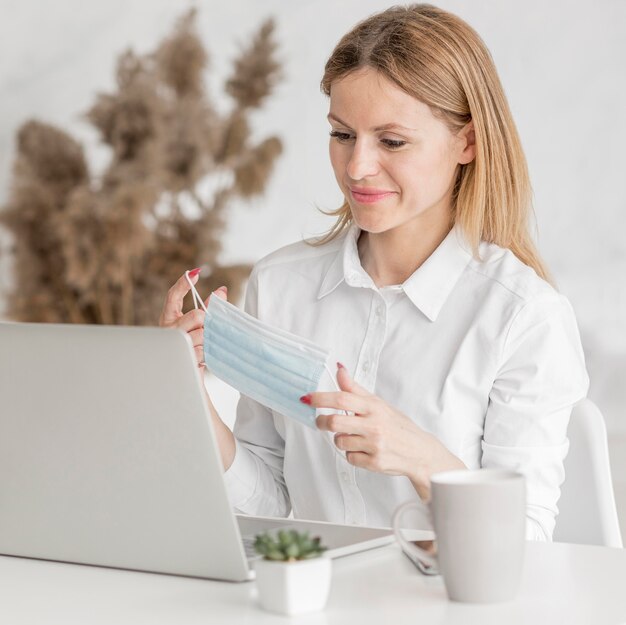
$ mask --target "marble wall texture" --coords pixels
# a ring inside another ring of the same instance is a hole
[[[220,88],[235,52],[265,17],[275,16],[285,78],[254,124],[259,136],[278,132],[286,146],[266,196],[250,205],[234,205],[225,242],[224,261],[254,261],[279,246],[326,229],[330,223],[315,208],[335,208],[340,202],[327,156],[327,103],[318,86],[326,57],[340,36],[358,20],[389,5],[385,0],[231,0],[227,3],[162,0],[112,0],[87,3],[79,0],[57,0],[53,2],[0,0],[0,203],[7,197],[15,131],[30,116],[62,126],[85,144],[93,171],[101,171],[109,156],[81,115],[93,100],[94,93],[112,88],[114,60],[129,45],[140,51],[150,50],[170,29],[176,17],[191,5],[199,8],[199,27],[212,56],[206,84],[216,94],[217,107],[228,107]],[[437,4],[460,15],[479,31],[493,54],[526,150],[534,188],[539,246],[561,289],[572,301],[579,321],[592,382],[590,394],[604,412],[611,435],[626,435],[626,190],[626,126],[622,120],[626,105],[626,1],[612,0],[589,2],[560,0],[442,0]],[[10,284],[10,263],[0,255],[0,289]],[[10,244],[5,233],[0,232],[0,248]]]

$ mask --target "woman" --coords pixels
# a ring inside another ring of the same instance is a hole
[[[343,37],[327,62],[321,88],[330,98],[330,160],[345,200],[332,230],[321,241],[296,243],[274,252],[254,265],[244,306],[251,315],[330,348],[338,356],[337,382],[341,391],[323,390],[300,398],[321,411],[316,427],[333,435],[332,444],[346,455],[337,454],[326,437],[241,396],[233,435],[209,402],[219,440],[231,501],[238,512],[275,516],[286,515],[337,522],[389,526],[394,507],[410,498],[428,498],[431,474],[453,468],[504,467],[524,472],[527,479],[527,537],[549,541],[553,531],[567,445],[566,430],[572,406],[585,396],[588,384],[576,323],[570,305],[552,286],[528,233],[530,188],[524,155],[494,64],[481,38],[461,19],[431,5],[390,8],[365,20]],[[189,331],[201,363],[203,312],[182,313],[182,300],[189,287],[183,276],[170,291],[160,322]]]

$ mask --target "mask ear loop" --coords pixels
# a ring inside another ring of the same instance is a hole
[[[189,276],[189,272],[186,270],[185,275],[186,279],[190,286],[193,298],[194,304],[194,308],[198,310],[198,303],[206,313],[208,312],[206,307],[202,299],[196,289]]]

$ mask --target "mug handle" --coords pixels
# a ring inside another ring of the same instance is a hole
[[[407,540],[402,534],[401,523],[402,518],[407,510],[414,508],[419,509],[418,503],[410,501],[399,506],[395,511],[392,518],[392,525],[395,535],[403,550],[420,569],[423,573],[433,575],[438,574],[439,570],[437,557]],[[419,565],[425,565],[429,568],[423,568]]]

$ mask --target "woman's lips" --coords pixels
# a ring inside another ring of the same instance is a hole
[[[381,189],[355,188],[349,188],[353,199],[360,203],[366,204],[370,204],[378,202],[394,194],[395,192]]]

